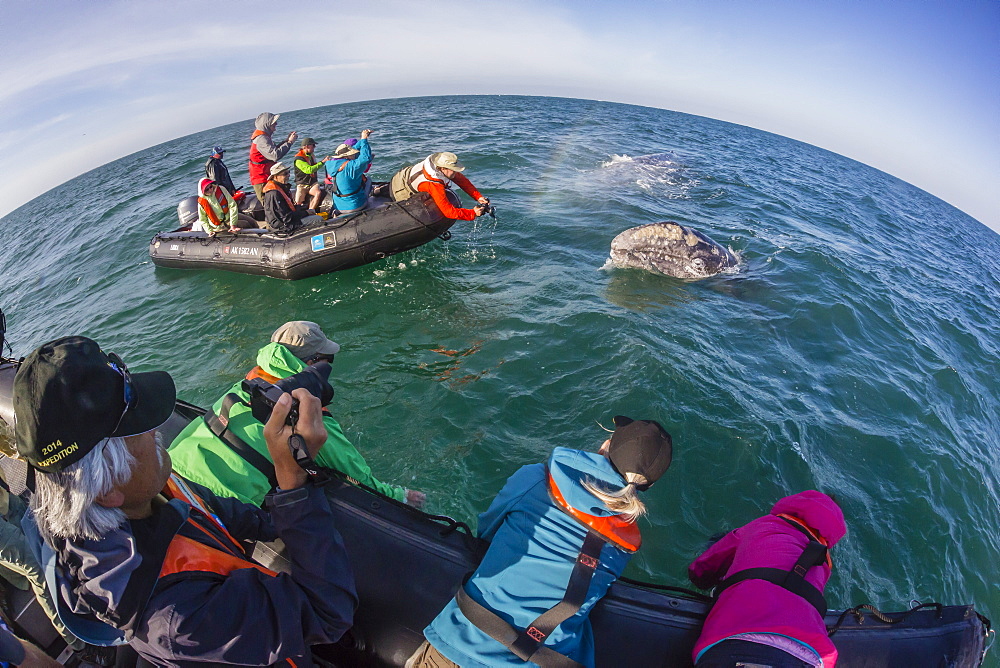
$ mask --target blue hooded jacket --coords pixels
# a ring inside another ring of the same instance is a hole
[[[327,168],[329,173],[336,184],[338,191],[342,193],[355,193],[347,197],[334,196],[333,201],[335,208],[340,211],[349,211],[361,208],[367,203],[368,194],[362,186],[362,178],[372,159],[372,152],[367,139],[360,139],[354,146],[360,153],[352,160],[337,159]]]
[[[517,628],[524,629],[542,613],[555,605],[562,599],[588,529],[556,504],[549,494],[547,477],[549,473],[570,506],[585,513],[602,517],[615,515],[581,485],[588,478],[611,489],[619,489],[627,483],[601,454],[556,447],[548,463],[524,466],[510,477],[487,511],[479,516],[479,535],[492,543],[479,567],[465,586],[469,596]],[[482,666],[526,666],[517,656],[469,622],[453,599],[423,632],[427,640],[448,659],[466,668]],[[546,646],[586,666],[594,665],[593,636],[588,616],[592,608],[622,572],[632,554],[611,544],[605,544],[585,602],[575,614],[557,627],[545,641]]]

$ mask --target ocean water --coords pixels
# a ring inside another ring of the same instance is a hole
[[[1000,391],[1000,236],[939,199],[884,173],[825,150],[750,128],[658,109],[570,99],[476,96],[384,100],[283,113],[279,129],[315,137],[320,155],[371,126],[376,180],[441,149],[458,152],[472,181],[497,204],[498,218],[456,224],[453,237],[358,269],[293,282],[221,272],[157,269],[146,255],[150,236],[175,225],[178,199],[193,194],[210,146],[223,143],[236,184],[247,184],[246,155],[252,119],[167,142],[102,166],[47,193],[0,220],[0,299],[16,355],[68,333],[90,335],[139,370],[165,369],[175,377],[181,398],[207,405],[253,365],[254,353],[286,319],[314,320],[344,347],[334,363],[334,412],[379,477],[428,492],[429,510],[472,522],[518,466],[543,460],[554,446],[597,448],[614,414],[659,419],[675,437],[674,465],[649,494],[644,546],[625,574],[669,585],[685,585],[686,566],[712,533],[750,521],[782,496],[812,487],[837,494],[850,530],[837,549],[828,598],[834,609],[869,602],[885,609],[906,609],[911,600],[970,603],[995,620],[1000,618]],[[602,270],[612,237],[628,227],[664,219],[693,226],[739,254],[740,271],[691,283],[635,270]]]

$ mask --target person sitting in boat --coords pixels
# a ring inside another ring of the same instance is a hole
[[[231,496],[245,502],[260,505],[272,486],[267,476],[218,436],[219,424],[210,419],[193,421],[175,438],[169,449],[176,472],[222,496]],[[272,383],[305,370],[308,366],[321,361],[332,361],[341,346],[326,337],[319,325],[308,321],[292,321],[284,324],[273,333],[270,343],[259,350],[256,358],[257,364],[247,375],[247,379],[262,378]],[[338,470],[358,482],[394,499],[419,507],[423,505],[425,496],[422,492],[384,483],[375,478],[361,454],[347,438],[338,422],[324,410],[323,422],[327,430],[327,439],[314,460],[321,466]],[[262,425],[253,418],[249,405],[245,403],[232,403],[228,411],[224,437],[237,439],[264,457],[269,457]],[[213,407],[213,414],[219,416],[227,399],[231,394],[242,402],[250,401],[239,380]]]
[[[239,212],[237,204],[226,188],[208,178],[204,178],[199,181],[198,192],[198,221],[192,225],[192,231],[203,231],[212,236],[226,230],[235,234],[241,229],[257,228],[256,220],[247,215]]]
[[[316,210],[319,206],[323,194],[318,182],[317,172],[330,160],[332,156],[326,156],[321,160],[317,161],[313,153],[316,143],[314,139],[307,137],[302,140],[300,151],[296,155],[293,163],[296,188],[294,201],[297,206],[305,203],[307,196],[311,197],[309,208]]]
[[[331,179],[334,207],[340,215],[361,211],[368,207],[371,190],[371,182],[365,174],[371,166],[372,154],[368,139],[372,131],[366,128],[360,134],[360,139],[350,145],[346,142],[339,145],[334,154],[334,162],[328,169]]]
[[[225,150],[222,146],[214,146],[212,154],[206,162],[205,167],[206,177],[217,183],[224,188],[231,194],[235,196],[237,189],[232,180],[228,169],[223,161]]]
[[[269,511],[220,496],[171,472],[171,457],[159,443],[157,430],[173,413],[176,398],[173,380],[166,372],[131,373],[118,356],[106,353],[91,339],[73,335],[44,344],[25,359],[14,380],[15,440],[18,453],[34,470],[34,492],[29,503],[34,524],[24,528],[55,580],[60,616],[75,635],[108,643],[124,640],[152,665],[311,665],[311,645],[336,642],[351,626],[358,601],[351,565],[326,494],[297,463],[289,444],[294,433],[310,457],[316,454],[326,438],[319,400],[301,387],[292,392],[300,404],[295,427],[286,424],[293,396],[281,394],[263,430],[279,487],[268,499]],[[292,572],[276,573],[247,558],[242,541],[268,541],[283,540]]]
[[[446,218],[454,220],[472,220],[488,212],[489,199],[482,195],[462,172],[465,168],[453,152],[433,153],[420,163],[402,169],[393,176],[390,183],[390,190],[393,200],[397,202],[405,200],[419,192],[427,192]],[[471,209],[456,208],[449,202],[445,189],[450,189],[453,182],[480,204]]]
[[[249,154],[249,171],[250,183],[256,193],[258,200],[262,202],[264,198],[263,190],[269,177],[271,166],[287,154],[297,137],[297,132],[291,132],[285,141],[279,144],[275,143],[272,137],[276,129],[280,114],[275,114],[268,112],[263,112],[255,118],[255,129],[251,137],[251,144]]]
[[[70,632],[60,620],[52,595],[46,585],[41,566],[28,545],[20,523],[27,509],[25,503],[19,496],[12,494],[4,481],[0,479],[0,576],[13,586],[23,590],[31,588],[40,607],[61,637],[72,650],[81,652],[87,647],[85,643]]]
[[[438,616],[424,630],[425,641],[410,658],[408,668],[467,666],[581,665],[594,666],[593,636],[588,616],[592,608],[619,576],[642,541],[636,521],[646,510],[636,492],[648,489],[669,467],[672,456],[672,439],[658,422],[615,416],[616,429],[596,453],[557,447],[546,464],[526,465],[510,477],[487,511],[479,516],[479,535],[492,542],[477,570]]]
[[[838,651],[828,636],[824,620],[826,609],[823,592],[832,568],[828,550],[846,534],[846,527],[842,511],[832,498],[818,491],[810,490],[780,499],[768,514],[730,532],[710,547],[688,567],[690,581],[703,590],[714,586],[716,598],[691,656],[699,668],[759,664],[792,668],[835,666]]]
[[[263,203],[265,216],[265,226],[272,231],[285,234],[289,234],[301,228],[316,222],[321,222],[322,218],[303,206],[295,204],[290,193],[289,180],[289,168],[281,162],[276,162],[270,169],[271,175],[263,189],[264,193]]]

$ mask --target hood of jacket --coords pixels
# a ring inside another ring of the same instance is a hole
[[[72,613],[86,618],[93,617],[131,635],[140,620],[157,581],[160,568],[169,543],[188,515],[188,508],[179,502],[172,501],[161,506],[151,518],[142,521],[142,540],[135,534],[132,522],[127,522],[100,539],[52,540],[52,546],[61,567],[56,569],[56,582],[60,597]],[[70,620],[66,620],[72,631],[74,627]]]
[[[432,164],[431,158],[437,154],[433,154],[424,159],[424,160],[421,164],[421,168],[426,176],[433,179],[443,181],[445,185],[449,185],[453,182],[442,173],[441,173],[439,169]]]
[[[771,510],[771,515],[787,514],[796,517],[818,532],[824,538],[828,541],[830,547],[836,544],[846,533],[846,526],[842,510],[828,495],[814,490],[808,490],[784,498],[778,501]]]
[[[560,447],[556,447],[550,457],[548,464],[548,470],[567,503],[575,509],[587,514],[602,517],[614,515],[603,503],[584,488],[582,484],[586,479],[604,486],[611,490],[617,490],[625,486],[626,481],[611,465],[610,461],[601,454]]]
[[[280,114],[275,114],[268,112],[263,112],[256,117],[255,122],[255,128],[260,131],[269,134],[273,133],[276,127]]]
[[[256,362],[264,372],[279,378],[285,378],[305,370],[308,366],[293,354],[287,347],[279,343],[270,343],[258,351]]]

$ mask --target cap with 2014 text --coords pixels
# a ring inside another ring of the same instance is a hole
[[[82,458],[104,439],[114,436],[122,437],[145,433],[163,424],[171,415],[176,399],[175,385],[169,374],[161,371],[131,374],[119,357],[105,353],[95,341],[81,336],[70,336],[46,343],[31,353],[21,364],[14,379],[13,404],[15,415],[15,438],[18,454],[37,470],[51,473],[61,471]]]

